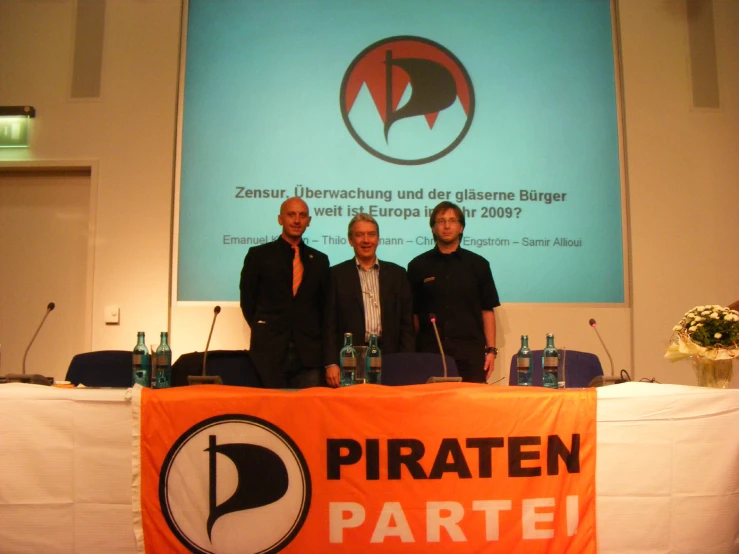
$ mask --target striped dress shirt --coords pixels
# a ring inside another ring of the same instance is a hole
[[[379,262],[376,257],[374,264],[367,270],[355,259],[357,267],[364,304],[365,324],[366,333],[364,339],[368,343],[370,334],[377,334],[379,338],[382,334],[381,315],[379,280],[379,275],[380,269]]]

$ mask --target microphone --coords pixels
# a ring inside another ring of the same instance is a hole
[[[206,344],[204,352],[203,359],[202,376],[204,377],[207,375],[206,370],[206,366],[208,350],[217,316],[218,316],[221,310],[221,307],[217,305],[214,309],[214,314],[208,338]]]
[[[39,332],[49,314],[55,309],[55,302],[50,302],[47,306],[47,310],[42,319],[40,324],[27,347],[24,354],[22,368],[22,374],[25,375],[26,373],[26,363],[27,355]]]
[[[208,376],[206,372],[206,367],[208,351],[217,316],[221,311],[221,307],[217,305],[214,308],[213,313],[214,313],[210,330],[203,355],[202,375],[198,376],[188,376],[188,385],[203,384],[223,384],[222,380],[220,376]]]
[[[22,365],[22,374],[8,374],[5,378],[6,382],[19,382],[46,385],[50,385],[53,383],[53,379],[39,374],[26,375],[26,362],[28,353],[49,314],[55,309],[55,302],[50,302],[47,306],[47,310],[26,349],[24,355]]]
[[[597,328],[595,319],[591,318],[589,321],[589,325],[594,329],[609,359],[611,370],[611,376],[614,376],[614,366],[612,358],[610,353],[607,348],[598,331]]]
[[[441,355],[444,374],[443,377],[439,377],[433,376],[428,378],[427,383],[456,382],[462,382],[462,377],[449,377],[448,374],[447,365],[442,344],[436,323],[436,317],[434,313],[429,313],[429,319],[433,327]]]
[[[611,376],[599,376],[595,377],[590,381],[589,386],[594,387],[616,384],[624,382],[623,379],[614,376],[614,364],[611,355],[606,346],[597,329],[596,320],[592,318],[589,321],[589,325],[594,329],[609,359],[611,370]]]

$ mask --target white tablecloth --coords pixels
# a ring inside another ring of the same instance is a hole
[[[628,383],[598,389],[596,498],[599,553],[739,553],[739,391],[644,383]],[[107,389],[61,389],[16,383],[0,385],[0,553],[73,553],[110,554],[135,552],[132,517],[132,390]]]

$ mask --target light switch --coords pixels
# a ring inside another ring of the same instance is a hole
[[[111,324],[115,325],[119,324],[120,314],[120,307],[115,305],[105,306],[105,324]]]

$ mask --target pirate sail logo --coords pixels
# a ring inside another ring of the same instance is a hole
[[[304,457],[291,439],[276,426],[258,418],[241,415],[223,415],[200,422],[182,435],[169,451],[161,470],[159,488],[160,505],[167,524],[179,541],[193,553],[274,553],[280,551],[297,535],[307,516],[311,495],[310,475]]]
[[[465,137],[473,119],[475,104],[474,90],[468,73],[456,56],[439,44],[423,38],[410,36],[398,36],[376,42],[360,53],[352,62],[344,75],[340,95],[341,112],[347,128],[355,140],[372,155],[388,162],[404,165],[419,165],[437,160],[455,149]]]

